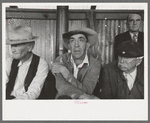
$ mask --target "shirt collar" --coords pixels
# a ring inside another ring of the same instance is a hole
[[[86,54],[84,59],[82,63],[76,67],[80,68],[85,64],[87,64],[89,67],[89,62],[87,54]],[[72,54],[71,55],[71,59],[70,60],[73,65],[75,65],[75,63],[73,59]]]
[[[135,78],[136,76],[137,70],[137,66],[134,71],[129,74],[132,78]]]
[[[21,60],[18,65],[18,67],[19,67],[24,64],[27,64],[25,65],[29,66],[33,57],[33,54],[31,54],[30,58],[24,62],[22,64]]]
[[[134,79],[136,77],[137,71],[137,66],[134,71],[128,74],[129,75]],[[124,75],[128,75],[124,72],[123,73]]]
[[[129,31],[129,32],[132,38],[134,35],[134,34]],[[139,32],[137,32],[136,34],[138,37]]]

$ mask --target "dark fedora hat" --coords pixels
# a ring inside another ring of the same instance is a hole
[[[27,43],[35,41],[36,38],[37,40],[38,36],[33,36],[31,30],[31,28],[29,27],[16,26],[18,27],[14,27],[9,33],[9,36],[7,40],[6,41],[7,46],[8,45],[19,44],[23,43]]]
[[[68,48],[69,39],[72,35],[79,34],[84,34],[87,38],[88,42],[90,45],[90,47],[95,45],[98,40],[98,36],[97,32],[92,29],[88,28],[81,28],[81,29],[69,31],[63,34],[63,39],[65,48],[69,49]]]
[[[128,41],[126,41],[124,42],[119,45],[118,46],[116,50],[116,52],[118,55],[119,56],[130,58],[133,58],[140,57],[144,56],[143,46],[138,42],[134,42],[130,40]]]

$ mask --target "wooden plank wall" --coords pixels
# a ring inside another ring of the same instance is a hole
[[[33,52],[38,55],[45,59],[48,63],[50,68],[51,68],[51,64],[55,59],[55,54],[56,48],[55,50],[56,44],[56,20],[33,20],[25,19],[27,20],[17,19],[7,19],[6,22],[7,33],[8,33],[10,28],[16,25],[22,24],[31,26],[32,31],[34,36],[39,36],[39,38],[36,42],[35,48],[34,48]],[[102,60],[102,66],[109,63],[109,62],[113,61],[113,54],[114,36],[118,34],[127,31],[126,22],[126,20],[110,20],[104,19],[102,20],[96,20],[95,27],[98,34],[99,44],[98,48],[99,49],[95,51],[99,51],[101,62]],[[69,30],[71,30],[79,28],[89,27],[86,20],[69,20]],[[6,56],[7,58],[10,57],[10,53],[9,49],[10,49],[7,45],[6,47]],[[140,29],[142,32],[143,30],[143,24]]]

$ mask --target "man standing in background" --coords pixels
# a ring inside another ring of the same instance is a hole
[[[116,60],[117,58],[116,53],[115,53],[116,51],[116,47],[117,49],[118,45],[125,41],[131,40],[137,42],[141,43],[141,44],[144,48],[144,33],[139,31],[141,24],[142,18],[140,14],[129,14],[127,17],[127,27],[129,30],[129,31],[119,34],[115,37],[114,48],[114,52]]]

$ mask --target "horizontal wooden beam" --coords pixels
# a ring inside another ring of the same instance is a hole
[[[56,19],[56,13],[39,13],[35,12],[37,13],[33,12],[6,12],[6,19],[12,19],[10,18],[17,19],[37,19],[42,20],[40,19],[44,20],[42,19],[47,20],[52,20]]]
[[[127,19],[127,16],[132,13],[122,13],[118,12],[120,13],[96,13],[95,19],[101,19],[114,20],[123,20]],[[144,14],[140,13],[143,19]]]
[[[6,11],[6,19],[12,19],[10,18],[17,19],[37,19],[41,20],[39,19],[46,20],[56,20],[56,13],[57,11],[53,9],[28,9],[12,8],[8,8],[7,6]],[[143,16],[144,15],[144,11],[142,10],[94,10],[95,14],[95,19],[119,19],[123,20],[126,19],[128,14],[135,13],[139,13]],[[86,13],[91,10],[90,9],[88,10],[69,10],[68,19],[71,20],[83,20],[87,19],[86,14]]]

